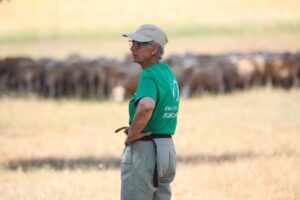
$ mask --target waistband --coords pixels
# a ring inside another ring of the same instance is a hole
[[[144,141],[151,141],[156,138],[172,138],[172,135],[168,134],[152,134],[148,136],[145,136],[139,139],[139,140]]]

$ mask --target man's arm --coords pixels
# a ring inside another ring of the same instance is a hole
[[[126,147],[130,142],[131,142],[139,139],[143,137],[151,134],[151,132],[143,133],[140,132],[144,129],[144,128],[150,119],[152,115],[153,111],[155,107],[155,102],[152,98],[148,97],[143,97],[138,103],[135,115],[132,123],[128,130],[128,133],[125,142]]]

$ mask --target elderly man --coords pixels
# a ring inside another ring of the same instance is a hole
[[[130,48],[134,62],[139,64],[143,70],[140,75],[137,89],[129,103],[129,126],[124,131],[126,135],[125,146],[121,161],[121,200],[166,200],[171,198],[171,191],[170,184],[173,180],[175,176],[176,166],[176,154],[172,136],[174,135],[177,123],[177,115],[179,107],[179,91],[176,78],[173,73],[168,64],[160,61],[164,52],[164,47],[168,41],[166,34],[160,27],[150,24],[145,24],[138,28],[135,32],[122,35],[129,38]]]

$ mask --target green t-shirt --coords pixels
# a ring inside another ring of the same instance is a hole
[[[154,134],[174,134],[176,129],[177,121],[177,116],[179,105],[179,91],[178,84],[176,78],[174,74],[170,68],[167,63],[161,63],[157,64],[154,64],[147,68],[143,70],[140,75],[137,89],[135,93],[132,97],[129,103],[129,117],[130,115],[129,124],[133,123],[132,122],[136,111],[137,102],[144,97],[148,97],[152,98],[155,102],[155,108],[153,112],[152,116],[143,130],[143,132],[150,131]]]

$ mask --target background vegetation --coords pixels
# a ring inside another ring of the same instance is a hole
[[[122,57],[128,50],[123,38],[119,37],[122,33],[132,31],[144,23],[154,23],[163,26],[169,35],[170,43],[166,52],[171,53],[184,53],[188,51],[200,51],[209,52],[262,49],[273,50],[295,50],[299,48],[300,24],[300,3],[296,0],[276,0],[272,1],[246,0],[222,0],[216,1],[192,0],[187,3],[179,0],[151,1],[145,1],[131,0],[127,1],[117,0],[108,1],[104,0],[89,0],[88,2],[79,0],[71,0],[61,1],[57,0],[47,1],[29,0],[25,1],[17,0],[0,2],[0,41],[1,47],[0,56],[25,54],[38,57],[43,56],[49,56],[63,57],[75,52],[88,56],[96,56],[100,54],[105,56]],[[190,42],[190,38],[197,42]]]

